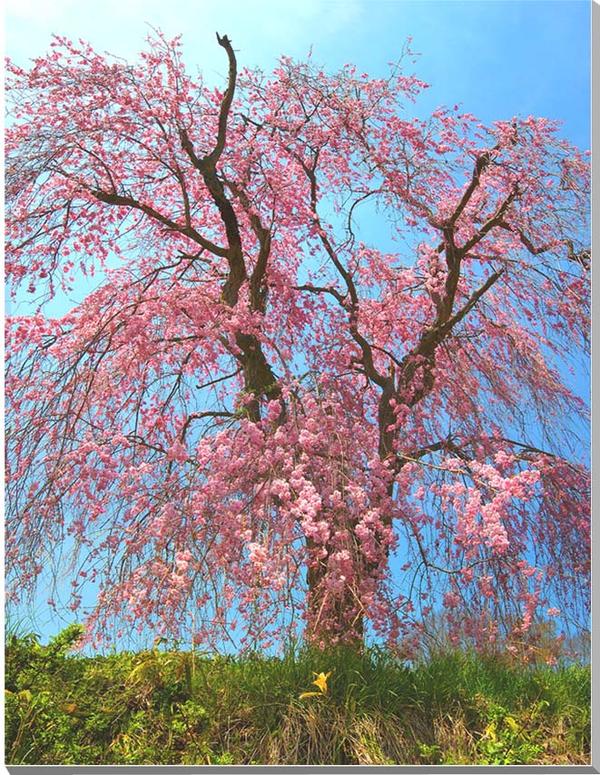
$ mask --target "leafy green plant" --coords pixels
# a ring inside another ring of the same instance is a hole
[[[491,705],[489,711],[489,721],[478,743],[477,748],[482,764],[491,764],[495,765],[508,764],[529,764],[535,762],[542,750],[539,740],[539,730],[527,730],[506,709],[498,705]]]

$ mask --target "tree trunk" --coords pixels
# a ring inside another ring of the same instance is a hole
[[[307,575],[308,597],[307,610],[308,616],[306,637],[309,641],[320,644],[331,645],[342,643],[361,649],[364,644],[364,615],[358,597],[350,584],[346,584],[341,595],[334,597],[323,582],[328,573],[328,556],[308,566]],[[312,539],[306,539],[309,552],[317,548]]]

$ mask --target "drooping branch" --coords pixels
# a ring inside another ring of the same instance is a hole
[[[113,205],[121,207],[127,207],[139,210],[152,219],[162,224],[172,231],[177,232],[191,239],[205,249],[218,256],[225,257],[228,253],[226,249],[214,243],[201,235],[191,226],[179,224],[167,216],[163,215],[152,206],[142,203],[130,196],[119,195],[115,192],[108,192],[100,190],[92,190],[92,194],[97,200],[109,205]]]
[[[498,225],[505,230],[517,235],[522,243],[531,255],[537,256],[555,248],[560,245],[566,246],[568,251],[567,255],[568,259],[578,264],[588,271],[590,267],[591,255],[591,251],[589,248],[576,252],[574,246],[573,241],[569,239],[561,239],[541,244],[536,246],[524,231],[501,220]]]
[[[294,290],[305,291],[316,294],[328,294],[334,297],[343,308],[344,306],[345,298],[336,288],[329,286],[326,287],[322,286],[315,286],[311,284],[306,284],[298,286],[294,286]]]

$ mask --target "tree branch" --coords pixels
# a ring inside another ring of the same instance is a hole
[[[220,106],[217,140],[214,148],[211,153],[204,157],[204,163],[209,167],[214,169],[221,156],[226,143],[227,122],[234,94],[237,75],[237,67],[236,58],[229,39],[226,34],[221,38],[217,32],[216,36],[219,44],[227,53],[229,63],[228,82],[228,86]]]
[[[91,193],[96,199],[106,204],[136,209],[142,212],[151,218],[161,223],[171,230],[180,233],[196,242],[204,248],[214,254],[223,257],[227,256],[228,251],[224,248],[203,237],[192,226],[184,226],[163,215],[151,206],[142,203],[130,196],[126,196],[120,195],[114,192],[107,192],[100,190],[92,190]]]

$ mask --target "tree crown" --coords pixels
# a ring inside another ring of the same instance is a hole
[[[55,38],[51,52],[26,70],[9,63],[8,93],[13,99],[13,122],[7,132],[7,272],[12,283],[44,298],[67,291],[79,277],[101,270],[99,286],[60,319],[38,313],[8,319],[7,560],[17,594],[33,586],[51,549],[62,543],[74,549],[71,607],[77,611],[84,583],[98,585],[98,601],[88,620],[90,633],[106,634],[112,617],[213,643],[226,632],[241,633],[243,645],[266,644],[299,626],[318,643],[354,639],[368,626],[391,642],[409,644],[424,632],[423,618],[442,605],[453,632],[488,641],[505,632],[522,638],[544,606],[569,616],[586,597],[589,566],[588,473],[575,431],[586,405],[565,382],[564,351],[586,352],[589,308],[588,169],[587,156],[560,137],[557,123],[541,118],[515,118],[488,126],[456,109],[438,108],[426,121],[409,117],[409,106],[426,85],[397,65],[387,78],[372,79],[349,66],[335,74],[284,57],[271,75],[241,69],[228,36],[218,37],[229,67],[225,89],[210,89],[184,70],[179,41],[157,35],[134,65],[100,55],[86,44]],[[366,231],[362,212],[376,225]]]

